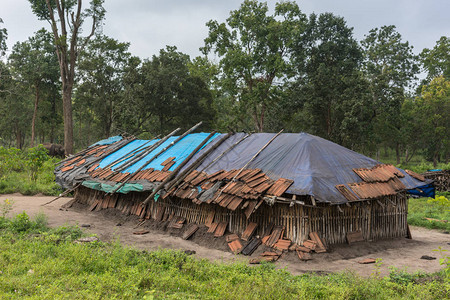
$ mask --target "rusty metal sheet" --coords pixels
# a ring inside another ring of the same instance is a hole
[[[249,219],[249,218],[253,212],[255,207],[256,207],[257,203],[257,201],[250,201],[244,212],[244,215],[245,213],[247,219]]]
[[[203,181],[207,179],[208,176],[207,173],[203,172],[201,172],[196,178],[191,181],[191,184],[195,186],[200,185]]]
[[[405,175],[394,166],[391,164],[387,164],[383,165],[384,168],[388,170],[392,173],[396,175],[397,177],[402,178],[405,176]]]
[[[160,164],[163,166],[165,166],[170,163],[174,161],[173,160],[177,157],[170,157],[165,160],[165,161]]]
[[[222,222],[218,224],[216,230],[215,228],[214,237],[219,237],[223,236],[226,230],[227,224],[227,222]]]
[[[190,238],[199,228],[200,227],[196,224],[192,223],[188,225],[185,231],[182,236],[182,238],[186,240]]]
[[[208,175],[207,180],[213,182],[217,181],[219,176],[220,175],[224,173],[226,171],[222,170],[218,170],[220,171],[215,172],[210,175]]]
[[[241,243],[238,238],[238,240],[235,240],[229,243],[228,244],[228,245],[233,253],[237,254],[241,251],[243,247]]]
[[[227,205],[227,208],[233,211],[235,211],[243,201],[244,200],[240,197],[237,197],[237,196],[233,198],[231,202]]]
[[[253,222],[250,222],[242,234],[241,238],[245,241],[249,240],[255,231],[258,226],[258,224]]]
[[[393,187],[395,191],[398,191],[406,189],[406,186],[396,177],[392,179],[388,182],[392,187]]]
[[[288,250],[290,245],[291,245],[291,241],[289,240],[279,239],[273,246],[274,248],[279,250],[282,251],[286,251]]]
[[[215,214],[215,210],[213,210],[209,212],[207,217],[205,221],[205,225],[208,227],[210,227],[214,220]]]
[[[358,199],[358,197],[353,193],[344,185],[335,185],[336,189],[349,201],[357,201]]]
[[[395,189],[387,182],[383,182],[369,183],[364,182],[360,183],[350,183],[348,184],[352,191],[356,193],[360,199],[372,199],[384,196],[395,195],[396,193]]]
[[[270,179],[266,181],[257,186],[253,189],[253,191],[259,194],[262,194],[272,187],[275,182],[275,181],[274,181]]]
[[[244,176],[239,179],[247,183],[260,177],[266,175],[263,173],[261,173],[261,169],[253,169],[253,170]]]
[[[202,190],[207,190],[214,186],[214,183],[210,181],[206,181],[208,182],[204,182],[201,186]]]
[[[353,170],[360,178],[366,182],[386,182],[395,177],[402,173],[395,168],[395,167],[391,165],[379,164],[370,169],[363,168],[357,169],[353,169]]]
[[[74,165],[70,165],[72,166],[69,166],[61,168],[61,171],[64,172],[71,170],[74,168]]]
[[[172,162],[168,162],[164,167],[162,170],[163,171],[168,171],[176,162],[174,161],[170,161]]]
[[[76,162],[76,166],[80,166],[86,162],[86,158],[85,160],[84,158],[77,163]]]
[[[227,207],[230,202],[232,201],[235,196],[227,194],[224,195],[226,195],[220,203],[218,203],[219,205],[223,207]]]
[[[227,172],[226,171],[226,176],[222,179],[229,179],[229,180],[233,179],[236,174],[237,174],[239,170],[235,169],[234,169],[232,170],[231,170]]]
[[[262,176],[260,176],[255,179],[252,180],[247,182],[247,185],[252,188],[253,188],[266,181],[270,179],[271,178],[267,177],[264,173],[260,173],[264,175]]]
[[[244,177],[248,175],[249,173],[253,172],[253,169],[245,169],[235,178],[238,180],[239,180]]]
[[[294,181],[289,179],[281,178],[276,181],[275,182],[267,192],[267,194],[275,196],[280,196],[292,185]]]
[[[215,222],[211,223],[211,224],[208,230],[207,229],[207,233],[214,233],[217,228],[217,227],[219,223],[214,223]]]
[[[232,241],[240,239],[239,238],[239,236],[237,234],[233,233],[232,233],[226,236],[226,242],[232,242]]]
[[[184,182],[190,182],[197,177],[200,172],[196,171],[198,170],[194,170],[188,174],[184,179]]]
[[[405,172],[412,177],[416,179],[424,182],[426,180],[424,176],[415,172],[414,172],[410,170],[405,169]]]

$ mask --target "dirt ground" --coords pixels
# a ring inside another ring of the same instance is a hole
[[[61,210],[61,205],[67,202],[72,198],[62,198],[46,206],[40,206],[55,197],[39,196],[24,196],[20,194],[0,195],[0,202],[7,198],[14,201],[12,215],[25,211],[32,216],[41,211],[48,217],[49,226],[54,227],[66,224],[73,225],[90,225],[85,230],[98,236],[101,241],[109,241],[117,238],[124,244],[141,249],[150,250],[161,248],[192,250],[196,252],[195,257],[204,258],[214,261],[230,262],[235,261],[248,261],[249,257],[240,255],[234,255],[229,251],[224,238],[214,239],[211,235],[206,233],[206,228],[201,228],[196,232],[191,240],[184,240],[179,237],[180,233],[175,229],[167,231],[163,226],[149,222],[138,229],[134,229],[139,222],[136,216],[125,217],[115,209],[90,212],[84,206],[77,204],[66,210]],[[361,260],[366,258],[383,259],[380,269],[381,275],[387,275],[391,266],[413,272],[420,270],[427,272],[437,272],[441,267],[439,263],[440,254],[432,250],[440,248],[450,250],[450,234],[417,227],[411,227],[413,240],[404,238],[400,239],[371,242],[362,242],[351,245],[341,245],[333,246],[328,253],[313,254],[313,260],[306,262],[300,261],[295,253],[289,253],[282,256],[276,263],[278,268],[284,268],[294,274],[301,274],[307,272],[316,272],[323,273],[349,270],[364,276],[369,276],[375,271],[375,267],[372,263],[367,265],[357,264]],[[144,228],[151,232],[144,235],[134,235],[133,232]],[[428,260],[420,259],[422,255],[435,256],[437,260]],[[264,250],[261,245],[251,257],[256,257]]]

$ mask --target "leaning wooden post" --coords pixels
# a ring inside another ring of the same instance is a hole
[[[279,132],[266,143],[250,160],[239,170],[236,174],[220,191],[218,195],[215,200],[216,200],[221,196],[222,192],[222,191],[226,189],[230,183],[234,182],[238,176],[254,159],[277,137],[285,130],[283,129]]]
[[[224,141],[230,137],[233,133],[229,133],[224,136],[211,147],[202,154],[192,165],[187,168],[182,172],[175,178],[164,187],[166,191],[168,191],[174,186],[178,185],[188,175],[191,171],[196,169],[210,153],[219,147]]]
[[[81,184],[82,183],[79,183],[71,189],[68,189],[61,194],[57,197],[52,200],[45,203],[40,206],[44,206],[53,202],[57,200],[62,197],[63,197],[71,192],[76,190]]]
[[[207,143],[216,132],[214,131],[213,131],[192,151],[186,159],[182,161],[178,167],[173,171],[170,174],[162,183],[158,185],[148,197],[143,201],[142,205],[146,205],[150,200],[151,199],[153,199],[157,192],[159,192],[164,186],[167,183],[175,177],[181,169],[181,168],[185,166],[194,155]]]

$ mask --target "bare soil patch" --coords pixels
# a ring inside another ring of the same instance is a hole
[[[46,206],[40,206],[54,198],[40,195],[36,196],[24,196],[20,194],[0,195],[0,202],[7,198],[14,200],[13,215],[25,211],[32,216],[39,212],[46,214],[51,228],[63,225],[90,225],[85,230],[89,233],[95,234],[103,241],[110,241],[118,238],[123,244],[146,250],[154,250],[160,248],[165,248],[195,251],[196,257],[225,262],[242,261],[247,262],[250,257],[231,254],[224,237],[216,238],[206,232],[207,228],[202,225],[190,240],[183,240],[181,236],[183,229],[167,229],[167,223],[159,224],[149,220],[141,227],[135,228],[139,221],[136,216],[125,216],[115,209],[108,209],[96,212],[90,212],[84,205],[76,204],[68,210],[61,210],[61,205],[67,202],[72,198],[62,198]],[[382,259],[382,264],[380,269],[381,275],[387,275],[391,266],[411,272],[419,271],[430,272],[438,271],[441,267],[439,263],[440,254],[434,250],[440,248],[450,250],[450,235],[434,230],[430,230],[418,227],[411,227],[413,240],[404,238],[367,242],[362,242],[351,245],[336,245],[331,248],[329,253],[313,254],[313,260],[305,262],[300,261],[295,252],[284,254],[276,263],[277,267],[286,269],[294,274],[301,274],[307,272],[326,273],[330,272],[351,271],[364,276],[370,276],[374,271],[374,264],[362,265],[357,262],[366,258]],[[265,246],[260,246],[251,257],[256,257],[265,250]],[[132,234],[139,229],[149,230],[149,234],[139,235]],[[437,257],[436,261],[419,259],[424,255]]]

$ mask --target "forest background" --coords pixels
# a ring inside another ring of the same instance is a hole
[[[201,48],[203,56],[193,57],[179,51],[176,46],[168,46],[149,58],[134,57],[129,50],[130,44],[104,35],[101,24],[107,14],[101,0],[85,3],[78,0],[62,1],[28,0],[36,18],[50,22],[50,31],[42,28],[26,40],[15,44],[6,56],[7,27],[0,26],[0,146],[23,148],[46,142],[65,144],[67,153],[72,153],[110,135],[129,134],[145,139],[167,133],[177,127],[188,128],[200,120],[204,122],[201,130],[275,132],[283,128],[288,132],[306,131],[378,159],[388,158],[397,164],[409,164],[412,160],[432,162],[436,166],[449,161],[450,87],[450,38],[444,35],[434,44],[415,55],[411,44],[405,40],[392,24],[370,30],[362,40],[357,40],[344,18],[328,13],[305,15],[296,2],[280,2],[270,9],[265,2],[245,1],[223,22],[212,20],[207,23],[208,33]]]

